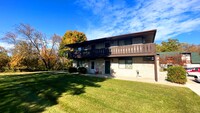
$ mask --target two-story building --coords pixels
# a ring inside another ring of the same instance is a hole
[[[116,36],[109,37],[103,38],[87,41],[80,43],[70,44],[65,46],[70,48],[74,51],[68,51],[68,57],[72,59],[73,59],[73,66],[76,67],[86,67],[88,73],[99,74],[104,75],[102,76],[123,77],[132,78],[140,76],[140,77],[153,79],[157,81],[158,80],[157,63],[158,65],[156,54],[156,46],[154,43],[155,36],[156,34],[156,30],[148,30],[150,31],[145,31]]]

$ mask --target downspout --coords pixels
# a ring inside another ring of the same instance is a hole
[[[154,65],[155,77],[155,81],[158,82],[158,77],[157,64],[157,55],[154,55]]]

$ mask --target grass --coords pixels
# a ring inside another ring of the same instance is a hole
[[[177,87],[154,84],[110,79],[99,78],[76,75],[65,74],[59,73],[52,73],[40,73],[17,75],[0,75],[0,109],[1,113],[26,112],[31,112],[62,113],[68,112],[73,113],[73,112],[92,113],[99,112],[104,113],[117,112],[121,113],[122,112],[132,113],[137,112],[144,113],[148,112],[169,113],[195,113],[199,112],[200,101],[200,97],[187,88],[181,87]]]

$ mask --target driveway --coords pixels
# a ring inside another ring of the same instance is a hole
[[[159,83],[165,84],[168,85],[181,86],[185,86],[192,90],[194,92],[198,95],[200,96],[200,83],[198,83],[194,81],[194,77],[192,76],[196,75],[200,75],[200,73],[198,72],[190,72],[189,75],[191,76],[187,76],[187,83],[185,85],[181,85],[173,83],[171,83],[165,80],[165,79],[167,76],[167,72],[159,72]]]
[[[192,90],[194,92],[200,96],[200,83],[198,83],[194,81],[194,77],[192,76],[188,76],[188,78],[187,76],[188,80],[186,84],[186,86]],[[190,73],[190,75],[195,75],[200,74],[200,73]]]

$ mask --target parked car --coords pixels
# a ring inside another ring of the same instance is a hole
[[[187,73],[186,75],[189,76],[194,77],[194,80],[198,82],[200,82],[200,67],[194,67],[192,68],[185,68],[185,69]]]
[[[200,82],[200,73],[198,73],[198,74],[194,76],[194,78],[196,82]]]
[[[197,82],[200,82],[200,67],[195,67],[191,68],[185,68],[186,71],[188,76],[191,76],[195,78],[193,79]]]
[[[186,72],[193,72],[191,71],[195,68],[185,68]]]
[[[195,67],[197,68],[192,69],[192,72],[200,72],[200,67]]]

